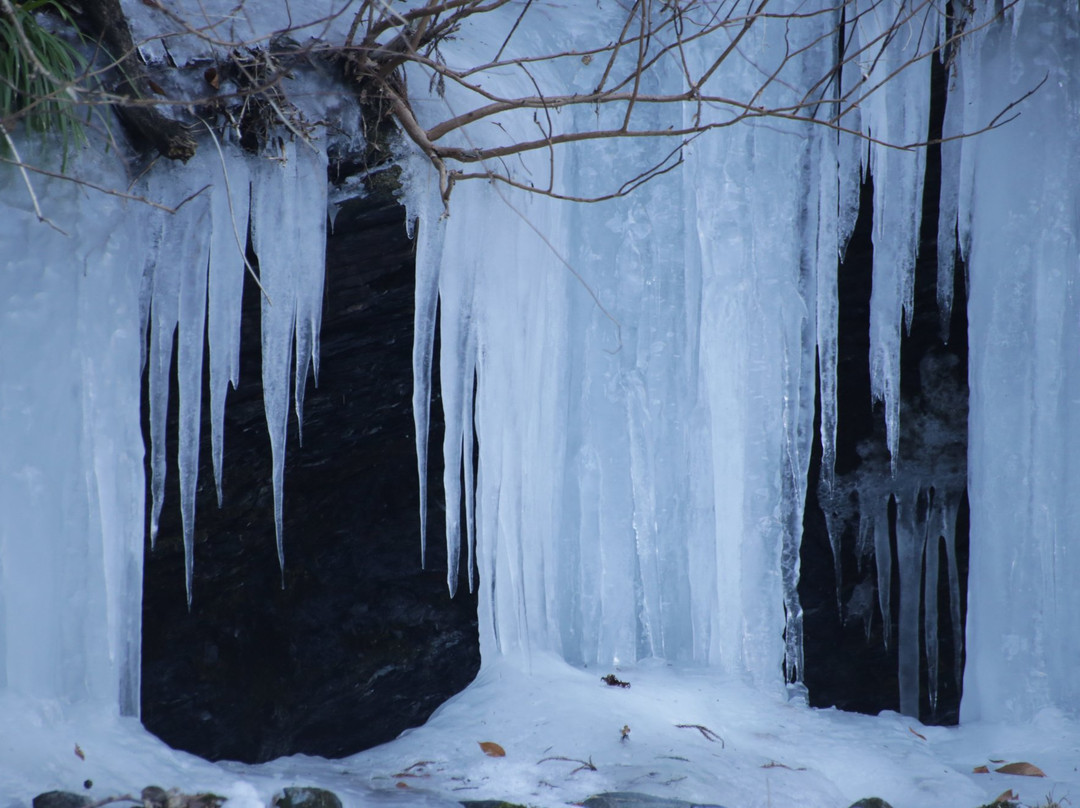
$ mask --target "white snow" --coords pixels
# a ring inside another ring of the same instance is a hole
[[[633,791],[732,808],[764,808],[787,805],[803,808],[843,808],[861,797],[879,795],[896,808],[976,808],[1012,788],[1028,806],[1052,793],[1059,798],[1080,793],[1075,761],[1080,749],[1080,726],[1050,708],[1023,723],[928,727],[891,711],[875,717],[830,710],[817,710],[702,669],[678,669],[656,661],[628,669],[571,667],[547,655],[536,655],[528,669],[506,659],[485,666],[475,683],[441,707],[423,728],[406,732],[394,742],[339,761],[295,755],[255,767],[232,763],[212,764],[167,748],[129,718],[118,718],[107,710],[3,695],[0,710],[0,804],[12,808],[39,791],[55,788],[87,793],[95,799],[138,791],[149,784],[228,796],[230,808],[261,808],[285,786],[314,785],[333,790],[348,808],[377,805],[405,808],[454,808],[459,800],[503,799],[546,808],[560,808],[605,791]],[[1048,775],[1041,778],[994,773],[1000,762],[1030,762]],[[486,756],[479,743],[498,743],[505,757]],[[607,686],[601,674],[615,673],[629,688]],[[992,773],[974,773],[985,765]]]
[[[1077,210],[1080,18],[1047,0],[1028,0],[995,22],[986,3],[974,12],[949,99],[946,134],[977,129],[1047,76],[1016,122],[946,148],[941,228],[957,231],[969,278],[971,559],[961,728],[931,728],[895,714],[872,717],[809,709],[786,698],[784,679],[802,673],[798,553],[812,433],[815,360],[821,362],[825,456],[831,456],[835,426],[836,263],[854,227],[860,176],[870,170],[875,186],[871,367],[874,394],[885,402],[892,474],[863,496],[859,547],[877,557],[881,611],[899,596],[902,711],[917,705],[919,654],[936,667],[935,599],[918,600],[945,573],[955,616],[959,589],[952,540],[960,485],[943,465],[916,472],[900,455],[899,350],[901,330],[910,320],[925,157],[802,121],[763,120],[718,129],[686,146],[683,165],[622,198],[581,206],[478,181],[456,186],[448,217],[423,159],[405,153],[408,213],[418,224],[414,407],[423,512],[434,331],[439,310],[448,512],[463,497],[466,520],[447,519],[449,558],[476,560],[484,666],[477,683],[399,741],[343,761],[290,758],[260,767],[215,766],[163,748],[137,725],[138,678],[144,522],[139,370],[149,367],[153,533],[167,469],[164,428],[175,339],[181,428],[177,449],[190,596],[200,390],[208,330],[215,458],[220,458],[223,397],[235,377],[247,217],[262,282],[263,382],[272,446],[280,561],[284,446],[291,399],[300,421],[309,367],[317,372],[326,200],[324,143],[284,140],[269,160],[206,142],[190,166],[158,166],[133,188],[176,214],[37,175],[32,179],[41,208],[66,234],[38,222],[19,173],[0,168],[0,346],[0,792],[13,806],[48,788],[79,790],[89,777],[95,797],[156,784],[225,793],[236,807],[262,804],[279,787],[301,781],[334,788],[351,804],[445,805],[462,796],[561,806],[602,790],[636,790],[728,805],[840,806],[871,793],[903,806],[978,806],[1012,787],[1029,803],[1049,793],[1080,798],[1077,661],[1080,657],[1076,487],[1080,390]],[[800,101],[800,82],[828,65],[814,41],[835,23],[835,15],[807,13],[787,28],[775,20],[751,28],[705,88],[774,105]],[[672,145],[637,139],[580,144],[552,165],[543,150],[500,164],[518,180],[582,195],[601,193],[652,164]],[[879,33],[901,6],[895,1],[848,4],[850,47],[869,48],[840,75],[841,88],[871,88],[942,35],[930,3],[908,20],[878,60]],[[868,138],[904,145],[927,137],[929,64],[923,59],[861,99],[844,124]],[[340,36],[341,6],[309,1],[262,12],[203,3],[212,34],[261,38],[302,18],[313,35]],[[575,48],[604,29],[612,4],[567,9],[537,2],[508,48]],[[567,59],[485,78],[501,94],[591,88],[603,65]],[[513,6],[467,27],[444,48],[450,62],[490,59],[521,9]],[[472,147],[537,136],[532,112],[477,122],[447,138]],[[695,41],[646,76],[647,92],[681,90],[684,65],[701,70],[723,41]],[[417,76],[411,100],[428,123],[466,109],[475,99],[456,86],[439,95]],[[88,151],[72,161],[77,176],[115,189],[129,187],[117,156]],[[216,43],[196,36],[143,41],[144,54],[186,62]],[[619,122],[626,109],[588,107],[552,116],[554,129]],[[901,592],[889,592],[888,497],[897,500]],[[1031,761],[1049,774],[1047,781],[972,772],[994,761]],[[681,127],[699,110],[671,105],[638,111],[641,125]],[[140,40],[161,29],[160,10],[128,2]],[[939,533],[948,548],[945,571],[920,561]],[[312,120],[332,104],[318,92],[308,97]],[[731,108],[705,107],[706,121],[729,121]],[[486,758],[477,742],[502,744],[506,758]],[[598,677],[613,671],[634,685],[607,688]],[[941,278],[950,278],[951,249],[940,253]],[[790,0],[774,10],[819,8]]]

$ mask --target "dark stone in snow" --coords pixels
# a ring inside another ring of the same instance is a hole
[[[342,804],[339,798],[332,792],[324,789],[313,787],[290,787],[284,789],[282,793],[274,797],[271,804],[273,808],[342,808]]]
[[[867,797],[869,798],[864,798],[852,804],[849,808],[893,808],[889,803],[882,799],[877,797]]]
[[[290,418],[284,488],[284,582],[275,549],[270,449],[261,394],[260,294],[250,281],[245,289],[239,388],[230,391],[225,414],[223,508],[218,508],[210,459],[209,399],[205,392],[196,508],[193,605],[186,605],[176,460],[176,389],[170,396],[166,498],[156,549],[147,552],[144,581],[142,719],[147,728],[174,747],[208,758],[258,762],[298,753],[338,758],[391,740],[407,728],[421,725],[436,707],[471,681],[479,667],[476,602],[463,579],[453,600],[447,595],[441,475],[441,401],[433,399],[427,569],[421,569],[411,368],[414,268],[412,244],[405,235],[404,211],[391,197],[345,204],[329,240],[318,388],[308,380],[301,448],[294,414]]]
[[[32,808],[84,808],[94,801],[86,795],[62,791],[50,791],[35,796],[32,801]]]
[[[659,797],[636,792],[610,792],[591,796],[582,803],[585,808],[723,808],[723,806],[713,804],[697,803],[664,797]]]

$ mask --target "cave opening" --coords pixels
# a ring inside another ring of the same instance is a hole
[[[821,495],[820,384],[816,406],[816,427],[804,517],[799,594],[804,610],[804,679],[811,705],[875,714],[883,709],[901,711],[899,636],[901,604],[901,560],[896,497],[890,496],[887,510],[889,559],[868,557],[859,522],[868,513],[854,492],[875,476],[870,486],[889,486],[884,407],[872,401],[870,373],[870,306],[873,257],[873,178],[868,173],[861,190],[858,220],[838,270],[839,303],[837,385],[836,488],[850,492],[849,514],[839,530],[839,559],[834,556]],[[952,307],[946,324],[941,321],[937,290],[938,238],[956,238],[955,231],[938,234],[941,159],[939,145],[927,149],[919,250],[915,268],[915,302],[910,331],[901,335],[900,454],[912,469],[925,469],[929,482],[943,454],[955,454],[952,494],[930,485],[914,505],[922,523],[934,497],[956,497],[954,558],[950,559],[936,526],[927,526],[925,551],[917,561],[923,582],[918,592],[918,717],[926,724],[957,724],[963,671],[963,624],[965,620],[969,517],[963,467],[967,441],[967,368],[966,269],[958,254],[954,276]],[[934,59],[931,75],[930,141],[940,138],[948,71]],[[884,570],[891,596],[883,616],[878,567]],[[943,572],[954,564],[954,586]],[[927,609],[938,618],[927,622]],[[939,433],[928,438],[919,431]]]
[[[407,728],[421,725],[440,704],[471,682],[479,668],[476,596],[469,593],[463,568],[456,598],[447,597],[441,469],[429,470],[428,563],[421,569],[411,369],[415,249],[405,230],[405,211],[389,191],[379,189],[342,205],[327,239],[326,276],[318,386],[307,385],[301,447],[295,415],[290,415],[284,486],[284,581],[278,566],[275,544],[270,445],[263,410],[260,364],[260,291],[249,276],[245,281],[239,387],[229,392],[224,425],[223,506],[218,508],[211,464],[207,362],[204,366],[201,442],[196,507],[193,601],[189,612],[184,591],[183,542],[176,468],[170,464],[156,548],[146,548],[143,585],[142,718],[145,727],[171,746],[211,760],[264,761],[297,753],[339,758],[388,741]],[[175,457],[178,412],[175,375],[169,405],[166,457]],[[430,447],[442,444],[442,414],[436,378],[431,405]],[[144,381],[144,440],[149,444]]]

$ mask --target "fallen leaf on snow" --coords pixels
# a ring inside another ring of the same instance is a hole
[[[74,754],[81,760],[85,760],[85,754],[79,745],[76,743],[74,747]]]
[[[486,742],[478,742],[480,747],[485,754],[492,757],[504,757],[506,754],[505,750],[497,743],[485,741]]]
[[[996,798],[991,804],[992,805],[999,803],[1017,801],[1020,796],[1013,792],[1012,789],[1008,789]]]
[[[1007,764],[995,769],[996,772],[1001,773],[1026,776],[1045,777],[1046,775],[1043,771],[1036,766],[1027,762],[1016,762]]]
[[[909,726],[909,730],[912,734],[921,739],[925,741],[928,739],[923,735],[915,730]]]
[[[984,765],[974,767],[973,773],[978,773],[985,774],[989,773],[988,767]]]

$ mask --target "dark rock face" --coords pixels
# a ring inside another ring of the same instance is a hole
[[[90,796],[61,791],[51,791],[34,796],[32,803],[32,808],[84,808],[93,802]]]
[[[288,787],[279,795],[272,800],[272,808],[343,808],[340,800],[334,793],[324,789],[313,787]]]
[[[301,448],[294,419],[290,426],[284,489],[285,587],[275,551],[270,452],[261,397],[258,290],[249,282],[245,290],[240,389],[230,392],[225,421],[224,507],[217,507],[211,466],[208,394],[204,395],[202,441],[196,512],[195,566],[192,610],[186,609],[178,484],[172,464],[156,549],[147,553],[144,582],[142,717],[147,728],[173,746],[208,758],[258,762],[298,752],[337,758],[393,739],[404,729],[421,724],[436,707],[471,681],[479,667],[475,601],[463,580],[455,600],[447,594],[440,468],[432,472],[427,569],[421,570],[411,374],[414,257],[404,229],[404,211],[388,196],[347,203],[328,242],[319,386],[308,385]],[[432,447],[441,446],[441,411],[437,396],[432,405]],[[175,385],[170,404],[169,442],[176,438]]]
[[[891,553],[891,613],[883,616],[878,604],[876,560],[859,557],[858,548],[858,505],[841,538],[839,597],[844,613],[837,606],[838,586],[823,506],[819,499],[821,445],[815,440],[804,520],[799,596],[804,609],[804,678],[812,704],[870,713],[900,709],[897,647],[900,581],[897,553],[895,501],[889,512]],[[911,475],[922,471],[959,504],[955,536],[958,560],[960,637],[965,614],[969,517],[966,501],[967,351],[966,296],[963,265],[957,265],[948,341],[942,340],[936,290],[940,158],[937,149],[928,150],[920,250],[915,272],[915,304],[911,330],[901,341],[900,471]],[[872,265],[872,183],[863,187],[860,216],[839,273],[838,430],[836,452],[836,491],[891,486],[882,407],[871,402],[868,352]],[[942,575],[937,592],[940,669],[938,702],[931,703],[925,647],[920,652],[920,719],[927,723],[957,723],[963,662],[962,648],[954,647],[953,612],[949,587]],[[944,94],[944,72],[935,64],[933,117],[940,128]],[[859,602],[874,604],[868,622],[853,617],[851,606]],[[919,622],[922,627],[927,597],[922,591]],[[891,644],[886,648],[884,623],[890,624]],[[943,549],[937,562],[943,571],[947,564]]]

